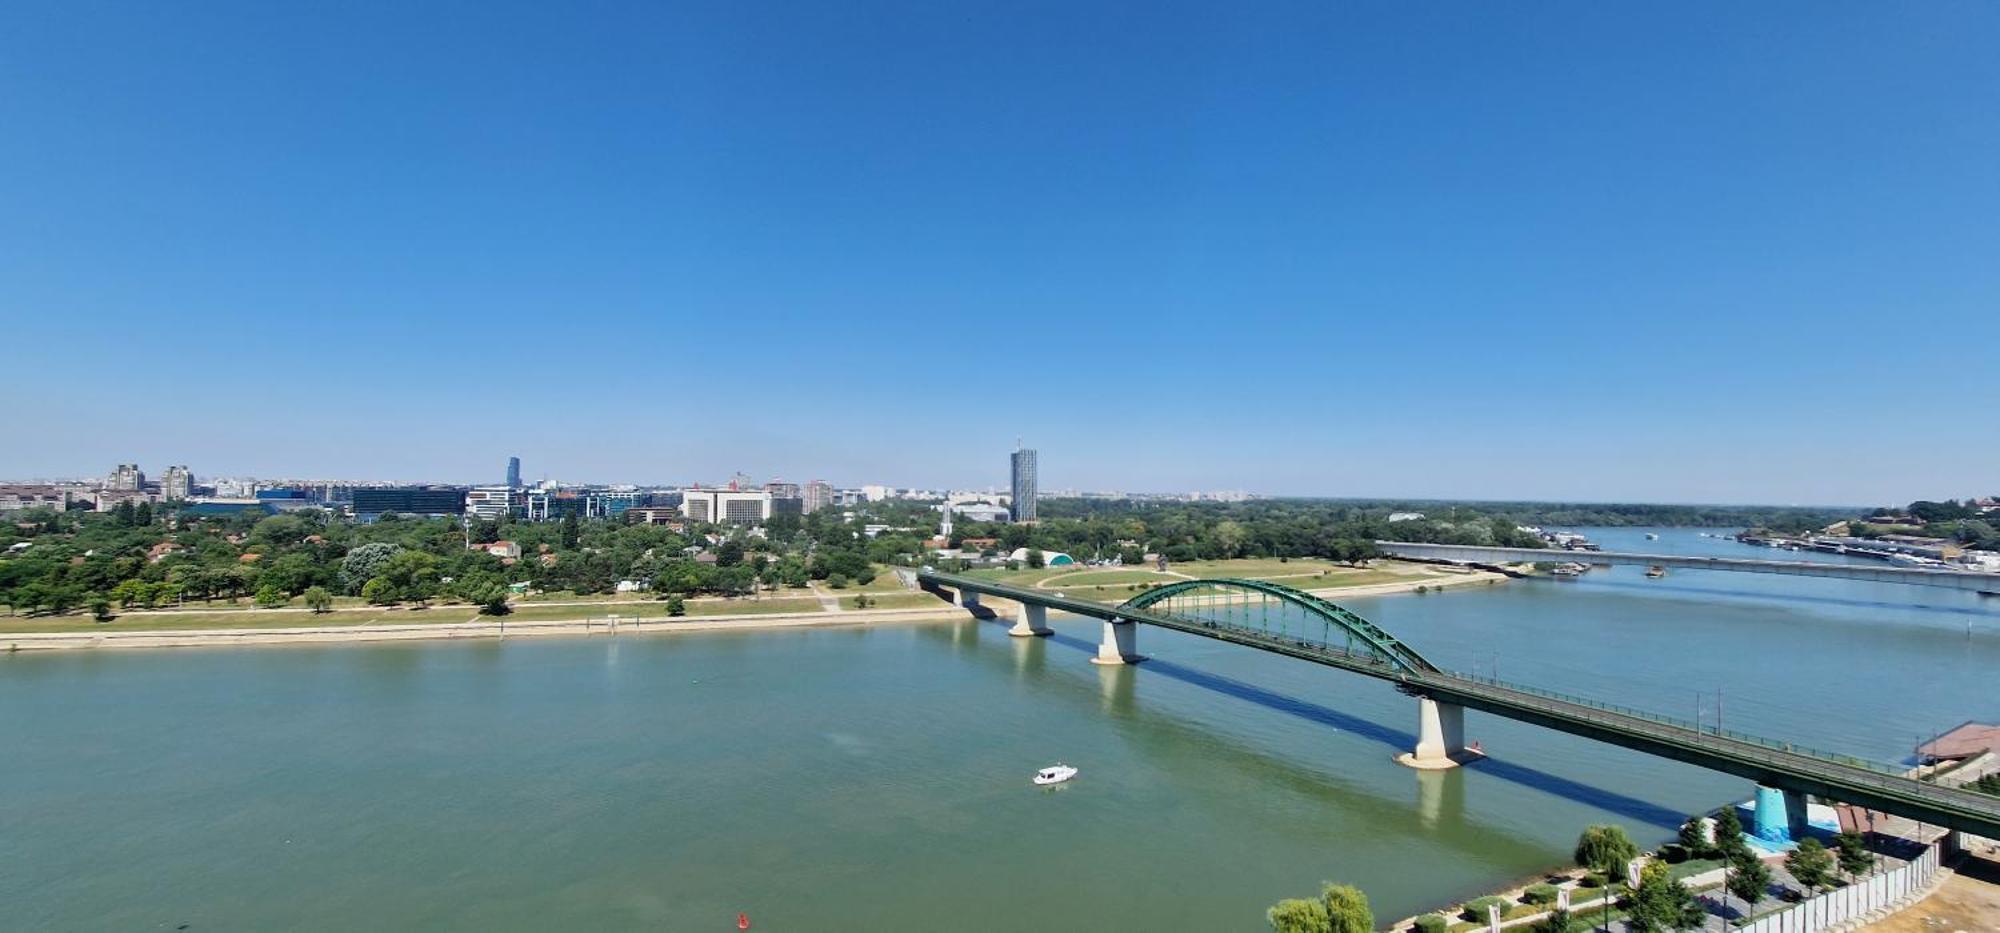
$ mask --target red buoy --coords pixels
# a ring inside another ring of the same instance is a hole
[[[746,913],[739,912],[737,920],[737,928],[740,930],[749,930],[751,925]]]

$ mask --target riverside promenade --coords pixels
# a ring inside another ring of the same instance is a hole
[[[710,631],[845,626],[963,620],[964,612],[941,603],[938,608],[882,609],[678,617],[667,616],[654,605],[641,605],[654,612],[584,616],[572,619],[511,621],[504,617],[475,616],[463,622],[208,629],[112,629],[8,633],[0,636],[0,651],[65,650],[339,643],[517,637],[650,635]]]

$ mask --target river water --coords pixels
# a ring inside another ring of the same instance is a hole
[[[0,655],[0,927],[82,929],[730,929],[741,910],[762,930],[1261,929],[1264,906],[1330,879],[1361,885],[1385,921],[1562,863],[1582,825],[1618,821],[1644,840],[1666,840],[1680,815],[1749,794],[1743,781],[1470,712],[1467,731],[1493,759],[1448,773],[1415,773],[1390,760],[1414,741],[1414,702],[1379,682],[1200,638],[1144,630],[1138,668],[1091,666],[1096,623],[1057,617],[1053,639],[1013,639],[993,621],[634,638]],[[1640,568],[1615,568],[1572,583],[1533,581],[1347,603],[1443,665],[1680,715],[1713,717],[1717,689],[1727,727],[1886,760],[1899,760],[1918,737],[1972,718],[2000,719],[2000,606],[1971,594],[1878,584],[1689,571],[1647,581]],[[1591,530],[1608,549],[1774,556],[1687,530]],[[1080,779],[1052,791],[1029,787],[1032,770],[1060,758],[1082,767]]]

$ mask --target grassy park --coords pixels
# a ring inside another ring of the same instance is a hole
[[[481,618],[478,607],[462,601],[437,601],[425,606],[376,607],[353,597],[337,597],[329,612],[307,612],[297,599],[279,607],[257,607],[246,599],[151,610],[120,610],[100,622],[87,611],[0,617],[0,633],[312,628],[350,626],[461,623]],[[1205,577],[1256,579],[1316,591],[1435,579],[1441,582],[1453,576],[1423,566],[1384,561],[1359,568],[1322,560],[1243,559],[1182,562],[1163,573],[1144,567],[987,568],[969,571],[975,577],[1063,592],[1072,597],[1115,603],[1131,598],[1147,586]],[[914,609],[944,605],[933,595],[906,591],[890,567],[880,567],[871,582],[834,588],[821,581],[817,589],[792,587],[761,591],[750,597],[692,597],[682,600],[688,618],[823,612],[820,595],[835,597],[843,610],[857,610],[864,595],[870,609]],[[667,606],[655,593],[641,592],[580,596],[563,590],[514,596],[506,619],[518,621],[576,620],[611,616],[667,618]]]

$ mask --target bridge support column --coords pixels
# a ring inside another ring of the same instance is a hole
[[[1097,655],[1091,659],[1093,663],[1103,665],[1118,665],[1136,663],[1144,659],[1136,651],[1136,624],[1122,619],[1108,619],[1103,624],[1103,633]]]
[[[1045,636],[1053,634],[1046,621],[1047,610],[1045,606],[1023,603],[1020,608],[1015,624],[1009,631],[1009,635],[1020,637]]]
[[[1396,761],[1410,767],[1428,770],[1455,768],[1464,761],[1479,756],[1478,752],[1468,750],[1464,745],[1463,707],[1456,704],[1443,703],[1428,697],[1419,697],[1419,740],[1413,752],[1399,755]]]
[[[961,588],[956,591],[957,595],[956,603],[961,607],[968,609],[977,609],[981,606],[978,593]]]
[[[1756,789],[1752,834],[1775,845],[1802,840],[1807,834],[1808,804],[1806,795],[1800,792],[1759,785]]]

